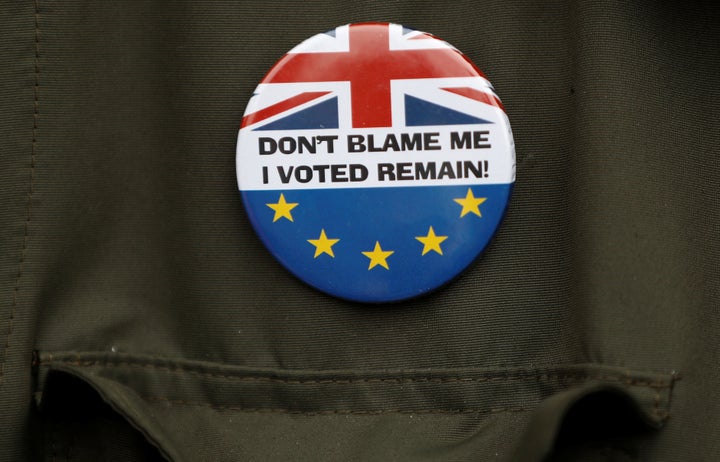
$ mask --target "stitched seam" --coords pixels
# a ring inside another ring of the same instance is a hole
[[[675,382],[681,378],[677,375],[673,375],[670,385],[663,390],[666,390],[667,396],[664,400],[661,395],[663,388],[657,388],[655,396],[655,413],[656,417],[664,420],[670,417],[670,409],[672,398],[672,391],[674,387]],[[660,406],[663,405],[663,408]]]
[[[670,404],[672,397],[672,391],[674,387],[674,383],[681,378],[674,372],[667,387],[654,387],[655,393],[653,399],[653,404],[652,415],[661,420],[667,420],[670,416]],[[667,393],[666,398],[661,394]]]
[[[682,379],[682,377],[674,373],[671,381],[670,386],[667,391],[667,398],[665,403],[665,407],[664,414],[665,418],[669,418],[670,416],[671,407],[672,403],[673,393],[674,386],[676,382]]]
[[[660,417],[660,407],[661,395],[660,397],[661,388],[657,388],[655,389],[654,410],[654,414],[656,417]]]
[[[306,415],[310,416],[317,415],[371,415],[394,414],[436,414],[445,415],[468,414],[495,414],[517,412],[527,412],[528,408],[516,407],[495,408],[487,409],[449,409],[445,410],[439,409],[389,409],[367,410],[339,409],[311,411],[306,411],[283,408],[249,408],[236,405],[216,405],[203,402],[173,399],[161,396],[146,396],[141,399],[149,402],[164,403],[174,405],[211,408],[216,410],[249,413],[278,414],[283,414]]]
[[[648,387],[656,389],[670,388],[672,384],[661,382],[656,382],[609,375],[594,375],[581,372],[563,374],[537,373],[513,375],[509,374],[480,377],[405,377],[383,378],[357,378],[341,379],[337,378],[319,379],[288,379],[276,377],[227,375],[218,373],[202,372],[179,367],[171,367],[152,364],[142,364],[126,362],[87,361],[71,360],[58,360],[63,364],[79,367],[90,367],[127,368],[156,370],[173,374],[184,374],[201,377],[240,382],[248,382],[275,383],[293,385],[341,385],[404,384],[427,383],[437,384],[460,383],[498,383],[527,380],[533,380],[542,382],[565,381],[578,381],[597,380],[635,386]],[[52,362],[41,365],[45,367],[51,367]]]
[[[13,291],[12,303],[8,320],[8,326],[3,353],[2,362],[0,362],[0,385],[4,380],[5,367],[15,326],[15,322],[21,278],[24,271],[29,235],[29,230],[32,214],[32,198],[35,187],[35,163],[37,148],[37,140],[39,109],[39,74],[40,68],[39,64],[40,48],[39,11],[39,0],[35,0],[34,17],[34,67],[33,106],[33,121],[30,166],[30,184],[26,202],[26,214],[18,270]]]

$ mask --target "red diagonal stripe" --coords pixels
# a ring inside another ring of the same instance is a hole
[[[473,88],[467,87],[459,87],[455,88],[441,88],[443,90],[463,96],[473,100],[498,107],[504,111],[505,111],[504,107],[501,101],[495,96],[491,94],[484,92],[478,90]]]
[[[261,121],[305,103],[331,93],[328,90],[323,92],[304,92],[292,97],[274,104],[251,114],[244,116],[241,122],[241,128]]]
[[[387,24],[356,24],[349,27],[349,52],[293,53],[286,54],[266,76],[262,83],[320,82],[348,81],[350,85],[350,95],[353,127],[392,127],[391,81],[401,79],[441,78],[450,77],[469,77],[477,75],[477,71],[470,62],[462,59],[457,51],[449,48],[413,50],[390,50],[389,28]]]

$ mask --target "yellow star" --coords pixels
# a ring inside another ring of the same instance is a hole
[[[472,191],[469,187],[465,198],[457,198],[453,200],[462,206],[460,217],[464,217],[466,214],[471,213],[475,214],[480,217],[482,216],[478,206],[483,203],[488,199],[486,198],[475,198]]]
[[[285,218],[292,222],[293,218],[291,214],[291,210],[296,207],[299,203],[287,203],[285,199],[283,194],[281,192],[279,199],[277,203],[271,203],[265,204],[269,207],[274,210],[275,214],[274,215],[273,222],[275,222],[281,218]]]
[[[308,242],[315,246],[315,251],[314,258],[316,258],[321,254],[325,253],[334,258],[334,254],[332,248],[333,245],[337,243],[340,239],[331,239],[327,238],[326,234],[323,228],[318,239],[308,239]]]
[[[423,243],[424,247],[422,252],[422,256],[426,255],[431,250],[436,252],[442,256],[442,250],[440,244],[447,239],[448,236],[437,236],[434,231],[432,226],[430,226],[427,236],[419,236],[414,238],[422,243]]]
[[[390,269],[386,261],[387,258],[395,252],[393,251],[383,251],[378,241],[377,240],[373,251],[363,252],[361,253],[370,259],[370,263],[368,269],[369,271],[376,266],[379,265],[386,269]]]

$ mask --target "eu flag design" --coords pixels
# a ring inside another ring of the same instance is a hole
[[[249,218],[266,247],[288,270],[315,288],[344,299],[374,303],[396,301],[417,296],[444,285],[466,268],[487,246],[502,220],[514,182],[515,162],[512,135],[504,108],[488,80],[467,58],[449,44],[430,35],[393,24],[367,23],[342,26],[311,38],[288,52],[270,71],[255,90],[242,119],[237,148],[237,179]]]

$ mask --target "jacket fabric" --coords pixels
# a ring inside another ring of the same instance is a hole
[[[32,2],[5,1],[0,9],[0,156],[0,197],[0,461],[236,461],[240,460],[577,461],[719,461],[720,336],[720,191],[719,132],[720,16],[714,2],[596,1],[428,2],[424,1],[106,2],[36,0]],[[430,295],[397,304],[366,305],[338,300],[310,288],[285,271],[262,246],[243,209],[235,177],[235,148],[240,120],[253,89],[276,60],[302,40],[344,23],[385,20],[435,34],[457,47],[484,71],[501,97],[513,128],[517,157],[517,178],[507,214],[491,246],[459,278]]]

